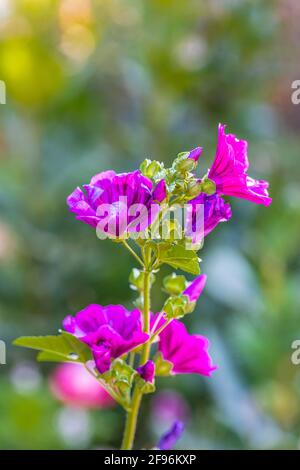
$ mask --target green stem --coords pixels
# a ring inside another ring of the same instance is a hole
[[[133,393],[131,411],[127,413],[125,428],[121,449],[124,450],[131,450],[133,446],[136,429],[138,413],[142,397],[140,390],[136,387]]]
[[[143,293],[144,297],[143,316],[143,331],[148,334],[150,334],[150,282],[151,272],[144,271],[144,286]],[[141,359],[141,363],[142,365],[146,363],[149,357],[150,349],[151,345],[149,340],[144,345],[142,350]]]
[[[160,333],[170,324],[173,319],[170,319],[168,320],[154,333],[150,339],[150,344],[153,343],[153,342]]]
[[[132,397],[131,408],[127,415],[121,450],[131,450],[133,446],[136,429],[139,410],[142,398],[142,391],[136,386],[135,386]],[[151,280],[151,272],[150,268],[151,260],[151,249],[146,248],[144,254],[144,281],[143,294],[144,298],[143,307],[143,332],[150,334],[150,302]],[[142,365],[146,363],[149,358],[151,345],[150,340],[144,344],[142,351],[140,363]]]
[[[130,352],[129,357],[129,359],[128,364],[133,368],[134,366],[135,354],[134,352]]]
[[[130,246],[126,241],[127,240],[122,240],[123,245],[127,248],[127,249],[134,257],[143,268],[144,266],[144,265],[141,259],[137,254]]]

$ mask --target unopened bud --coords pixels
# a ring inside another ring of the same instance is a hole
[[[209,179],[210,178],[204,178],[201,183],[201,191],[208,195],[212,195],[215,194],[216,190],[216,185],[214,181]]]
[[[195,197],[197,196],[201,193],[202,189],[202,183],[199,181],[194,180],[189,183],[188,182],[186,194],[191,197]]]
[[[163,164],[157,161],[153,160],[153,161],[149,159],[145,159],[142,163],[140,167],[140,169],[143,175],[151,179],[153,179],[157,173],[161,171],[163,168]]]
[[[181,172],[189,172],[193,171],[196,167],[196,162],[192,159],[188,158],[189,153],[187,152],[186,152],[181,156],[179,157],[177,161],[175,161],[175,169]]]

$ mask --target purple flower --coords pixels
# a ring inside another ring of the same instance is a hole
[[[83,186],[84,192],[78,186],[74,191],[66,200],[71,212],[76,213],[76,218],[88,224],[102,232],[115,236],[119,236],[127,232],[137,232],[144,231],[153,221],[159,211],[159,203],[165,199],[167,194],[165,181],[161,180],[154,189],[151,180],[144,176],[143,176],[139,170],[130,173],[117,174],[113,171],[108,171],[97,174],[91,180],[90,184]]]
[[[183,432],[185,427],[183,422],[179,421],[175,421],[175,422],[171,428],[162,436],[158,444],[159,451],[160,450],[172,450],[172,449],[176,443],[180,438]]]
[[[204,288],[206,283],[207,277],[204,273],[196,278],[190,284],[183,292],[183,295],[189,296],[189,300],[192,304],[192,302],[196,302],[200,296]]]
[[[152,360],[148,360],[145,364],[137,368],[137,371],[143,380],[152,384],[154,379],[155,371],[155,365]]]
[[[183,323],[177,320],[172,320],[171,322],[159,335],[160,339],[158,347],[164,359],[173,365],[171,373],[174,374],[183,374],[194,373],[209,376],[217,367],[212,364],[212,360],[208,352],[209,342],[206,337],[198,335],[190,335],[187,331]]]
[[[196,147],[196,148],[190,151],[188,157],[190,159],[195,160],[193,161],[197,162],[202,153],[203,149],[202,147]]]
[[[206,236],[221,222],[225,222],[229,220],[232,214],[230,205],[223,200],[217,193],[213,195],[207,195],[204,193],[201,194],[189,202],[188,207],[187,214],[186,235],[192,238],[193,243],[198,243]]]
[[[112,360],[119,357],[145,342],[148,338],[148,335],[142,332],[141,321],[141,314],[139,310],[128,311],[121,305],[110,305],[105,307],[95,304],[91,304],[81,311],[77,313],[75,317],[67,316],[63,322],[64,329],[78,338],[90,347],[92,351],[96,366],[101,374],[109,370]]]
[[[267,206],[271,204],[272,200],[269,196],[268,191],[268,182],[261,180],[255,180],[247,175],[249,164],[247,154],[247,141],[237,139],[235,135],[231,134],[225,135],[225,125],[219,124],[218,133],[218,141],[215,158],[213,164],[208,173],[208,178],[214,181],[216,185],[216,192],[223,195],[233,196],[249,200],[255,203]]]

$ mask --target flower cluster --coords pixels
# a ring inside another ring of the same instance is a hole
[[[268,206],[272,201],[268,194],[268,183],[263,180],[255,180],[247,174],[249,166],[247,154],[247,141],[238,139],[234,134],[225,134],[225,125],[219,124],[216,154],[212,166],[202,178],[198,178],[193,172],[197,165],[203,149],[199,147],[179,155],[171,169],[165,169],[162,163],[147,160],[142,164],[141,169],[130,173],[117,174],[113,171],[105,171],[94,176],[88,184],[83,186],[83,190],[78,187],[70,195],[67,200],[70,211],[76,214],[76,218],[97,229],[98,237],[103,239],[103,235],[117,238],[134,234],[144,234],[157,217],[161,209],[161,202],[171,203],[175,199],[171,197],[179,194],[183,195],[182,201],[187,202],[187,223],[183,234],[192,239],[195,244],[211,232],[220,222],[228,221],[232,214],[230,204],[224,200],[222,196],[233,196]]]
[[[64,329],[88,345],[92,352],[96,368],[102,374],[110,370],[113,360],[121,357],[149,340],[149,334],[143,333],[141,312],[137,309],[129,311],[120,305],[111,305],[104,307],[93,304],[80,311],[75,317],[67,316],[63,322]],[[170,374],[195,373],[208,376],[217,368],[213,365],[208,352],[209,342],[204,336],[196,335],[190,335],[182,322],[174,319],[168,324],[162,315],[160,322],[155,322],[158,315],[152,317],[152,324],[156,324],[154,333],[163,330],[158,335],[158,349],[161,353],[164,360],[170,362]],[[189,299],[191,303],[196,302],[204,287],[206,279],[206,275],[200,275],[183,292]],[[154,363],[148,359],[147,363],[137,368],[138,374],[147,382],[153,383],[155,370]]]
[[[117,238],[135,258],[140,269],[134,268],[129,278],[130,286],[138,294],[133,311],[121,305],[89,305],[74,316],[68,315],[63,322],[64,329],[58,337],[28,337],[16,339],[16,344],[40,350],[39,360],[52,360],[82,363],[87,371],[93,375],[116,402],[123,406],[129,415],[126,424],[122,446],[123,450],[132,448],[139,407],[143,394],[155,392],[155,378],[160,375],[171,376],[178,374],[197,374],[209,377],[216,369],[209,353],[209,341],[205,336],[189,333],[184,324],[184,316],[193,312],[206,284],[206,276],[200,273],[198,250],[203,247],[203,238],[221,223],[229,220],[232,214],[230,203],[223,197],[232,196],[267,206],[271,203],[267,181],[253,179],[248,174],[247,142],[225,132],[225,126],[220,124],[218,131],[218,141],[214,161],[204,176],[200,177],[195,173],[202,153],[202,146],[179,154],[170,168],[165,168],[163,163],[146,159],[141,165],[140,169],[130,173],[117,174],[113,171],[105,171],[94,176],[88,185],[75,189],[67,200],[70,210],[80,220],[96,229],[98,237]],[[66,385],[58,372],[53,382],[56,395],[73,401],[80,405],[88,403],[97,406],[99,402],[98,390],[84,389],[82,400],[78,396],[78,389],[72,375]],[[184,275],[171,274],[163,279],[163,292],[168,295],[160,312],[155,314],[151,312],[151,287],[162,264],[197,276],[189,283]],[[177,422],[161,440],[158,447],[162,449],[170,449],[180,436],[184,427],[183,423]],[[186,209],[186,225],[181,227],[176,219],[165,218],[178,207]],[[133,238],[135,245],[131,245],[129,238]]]
[[[190,201],[191,209],[189,213],[190,219],[191,233],[196,244],[199,240],[198,238],[199,232],[205,236],[209,234],[219,223],[228,221],[232,215],[230,204],[224,201],[223,196],[234,196],[240,198],[249,200],[254,203],[269,206],[272,201],[268,194],[268,183],[263,180],[256,180],[247,175],[247,171],[249,167],[247,152],[247,141],[238,139],[235,135],[231,134],[226,135],[225,130],[225,125],[220,124],[218,131],[218,142],[214,161],[206,176],[198,181],[204,185],[204,191]],[[199,211],[203,211],[203,227],[199,227],[195,230],[196,220],[200,219],[198,216]],[[189,154],[194,155],[196,149]],[[208,190],[208,195],[205,191],[206,187]]]

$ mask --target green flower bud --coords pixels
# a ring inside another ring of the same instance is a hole
[[[185,288],[186,288],[187,284],[186,278],[182,275],[177,275],[173,272],[172,274],[164,278],[163,281],[164,290],[170,295],[178,295],[182,293]]]
[[[215,194],[216,190],[216,185],[214,181],[209,179],[210,178],[205,177],[202,181],[201,184],[201,188],[202,192],[206,193],[207,195],[211,195]]]
[[[133,268],[130,274],[129,278],[130,288],[133,290],[137,291],[142,292],[144,288],[144,272],[136,268]],[[155,281],[155,276],[152,272],[151,275],[151,279],[150,277],[151,286]]]
[[[144,276],[142,271],[136,268],[133,268],[130,274],[129,279],[130,286],[132,290],[136,290],[141,291],[143,290],[143,286]]]
[[[177,158],[175,160],[173,165],[176,170],[182,173],[190,172],[194,170],[197,166],[196,162],[192,159],[188,158],[189,152],[186,152],[179,154]]]
[[[163,163],[153,160],[153,161],[149,159],[145,159],[140,166],[140,169],[143,175],[151,179],[154,179],[156,174],[163,170],[164,166]]]
[[[176,319],[180,318],[184,316],[186,312],[186,307],[188,302],[188,298],[189,297],[180,295],[176,297],[169,297],[165,303],[163,307],[163,311],[165,312],[167,319]]]
[[[197,196],[201,193],[202,189],[202,183],[196,180],[194,180],[188,183],[186,192],[188,196],[193,198]]]

